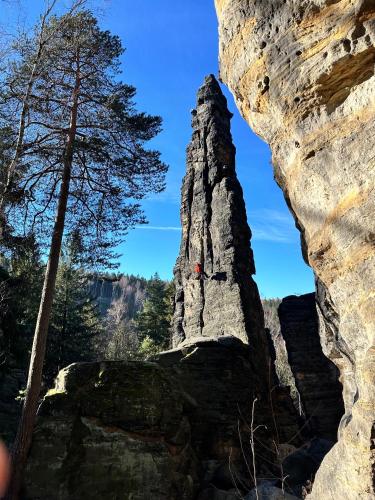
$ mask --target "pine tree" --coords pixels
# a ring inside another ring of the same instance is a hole
[[[32,234],[27,237],[8,239],[6,252],[3,256],[0,269],[0,370],[7,370],[9,366],[16,364],[20,368],[26,370],[31,347],[34,329],[38,311],[43,280],[44,267],[41,257],[40,248]]]
[[[49,386],[60,369],[74,362],[83,361],[92,361],[95,357],[95,343],[103,331],[101,320],[97,306],[88,293],[88,276],[83,267],[84,256],[81,251],[79,232],[77,231],[68,238],[63,250],[57,275],[53,309],[50,325],[44,372],[44,378]]]
[[[7,173],[9,164],[11,160],[12,151],[14,146],[14,134],[12,128],[9,126],[2,126],[0,129],[0,189],[5,190],[5,186],[7,183]],[[12,241],[10,229],[3,215],[6,206],[11,202],[15,203],[14,192],[6,196],[2,196],[0,203],[0,258],[3,263],[4,259],[4,252],[8,247],[12,245]]]
[[[138,333],[143,345],[143,349],[152,351],[154,347],[159,350],[165,349],[169,346],[170,336],[170,324],[172,311],[171,294],[171,290],[170,286],[161,280],[157,273],[151,279],[146,288],[146,299],[143,306],[143,310],[139,313],[136,322]]]
[[[49,20],[45,29],[47,44],[33,84],[33,92],[28,101],[27,124],[23,141],[22,169],[18,170],[17,189],[22,195],[22,205],[9,210],[7,220],[19,231],[34,232],[37,228],[47,242],[50,238],[49,253],[32,351],[24,407],[13,451],[13,475],[8,497],[17,500],[23,471],[31,441],[41,387],[43,365],[62,241],[64,232],[78,226],[83,228],[82,236],[87,245],[90,240],[92,260],[105,259],[109,249],[125,235],[128,228],[145,221],[139,205],[128,200],[140,199],[150,192],[160,192],[164,187],[164,178],[167,167],[162,163],[158,152],[145,149],[143,145],[160,131],[161,118],[135,112],[133,101],[135,88],[118,81],[119,58],[123,51],[119,38],[99,29],[96,19],[87,10],[76,14]],[[27,69],[32,63],[27,45],[6,83],[3,92],[9,111],[5,116],[11,121],[15,109],[21,108],[28,79]]]
[[[6,260],[6,265],[9,275],[7,284],[8,286],[8,297],[9,309],[7,312],[7,319],[10,323],[5,327],[5,331],[11,352],[16,355],[23,364],[25,356],[27,356],[30,351],[34,329],[38,311],[43,281],[44,266],[42,260],[40,247],[33,234],[21,238],[13,237],[8,240],[8,256]]]

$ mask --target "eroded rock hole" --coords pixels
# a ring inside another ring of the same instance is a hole
[[[349,39],[344,39],[342,43],[344,47],[344,50],[349,53],[351,52],[351,43]]]
[[[261,92],[262,95],[266,93],[269,90],[270,78],[266,75],[264,78],[262,83],[261,84],[262,91]]]
[[[313,150],[309,152],[305,158],[305,160],[309,159],[316,156],[316,154],[314,150]]]
[[[363,24],[358,24],[355,28],[351,36],[352,40],[356,40],[366,34],[366,30]]]

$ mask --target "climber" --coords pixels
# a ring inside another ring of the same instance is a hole
[[[201,280],[208,279],[208,275],[204,272],[203,267],[201,263],[196,262],[194,269],[194,270],[196,274],[196,279]]]

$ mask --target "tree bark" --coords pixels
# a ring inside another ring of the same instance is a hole
[[[59,351],[58,366],[58,370],[60,370],[62,366],[62,362],[64,353],[64,345],[67,326],[68,306],[69,280],[67,275],[68,271],[64,274],[66,274],[64,286],[65,286],[64,295],[64,303],[63,308],[64,306],[63,314],[62,327],[61,332],[59,338]]]
[[[30,362],[25,400],[16,438],[12,452],[12,475],[6,498],[8,500],[18,500],[22,483],[22,477],[31,443],[33,431],[36,419],[41,387],[43,366],[45,355],[47,337],[61,249],[69,191],[77,121],[79,88],[80,88],[79,69],[77,73],[73,96],[73,102],[71,112],[70,123],[63,160],[63,171],[60,192],[47,265],[37,321],[34,336]]]

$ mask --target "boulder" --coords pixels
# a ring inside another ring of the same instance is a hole
[[[282,465],[283,472],[285,479],[285,488],[289,491],[301,497],[303,490],[303,488],[312,483],[316,473],[321,464],[324,457],[330,450],[334,443],[328,440],[315,438],[285,458]]]
[[[266,484],[261,484],[255,489],[251,490],[249,494],[247,494],[244,500],[297,500],[302,497],[297,497],[286,492],[279,488],[278,487]]]
[[[232,337],[224,342],[210,339],[162,353],[149,362],[113,362],[72,364],[59,373],[54,389],[48,392],[41,406],[25,477],[25,498],[29,500],[77,500],[81,498],[191,500],[211,488],[231,495],[238,485],[243,493],[252,487],[253,482],[248,465],[251,461],[251,425],[253,421],[256,473],[280,475],[280,461],[274,449],[274,442],[300,444],[296,413],[288,395],[275,389],[272,394],[259,388],[254,372],[250,346]]]
[[[191,439],[192,445],[199,459],[206,464],[207,481],[220,488],[233,486],[233,479],[229,466],[237,467],[237,474],[249,477],[244,454],[249,452],[249,433],[252,417],[254,417],[254,428],[259,425],[256,448],[261,456],[276,462],[274,454],[267,455],[265,447],[273,448],[273,441],[276,437],[279,444],[291,442],[295,444],[300,443],[297,415],[289,395],[276,387],[272,393],[272,406],[270,402],[270,394],[267,386],[263,387],[258,384],[259,380],[254,373],[251,348],[237,339],[231,338],[225,341],[221,339],[205,339],[191,346],[178,348],[158,355],[154,360],[170,374],[170,379],[176,379],[180,386],[191,402],[188,412],[189,421],[191,426]],[[260,467],[266,463],[257,458]]]
[[[184,397],[168,378],[163,369],[153,363],[107,362],[103,363],[85,363],[71,365],[60,372],[54,389],[47,394],[41,407],[25,477],[25,499],[62,500],[95,499],[102,498],[111,499],[166,500],[194,499],[197,477],[197,470],[194,454],[190,446],[190,426],[184,414]]]

